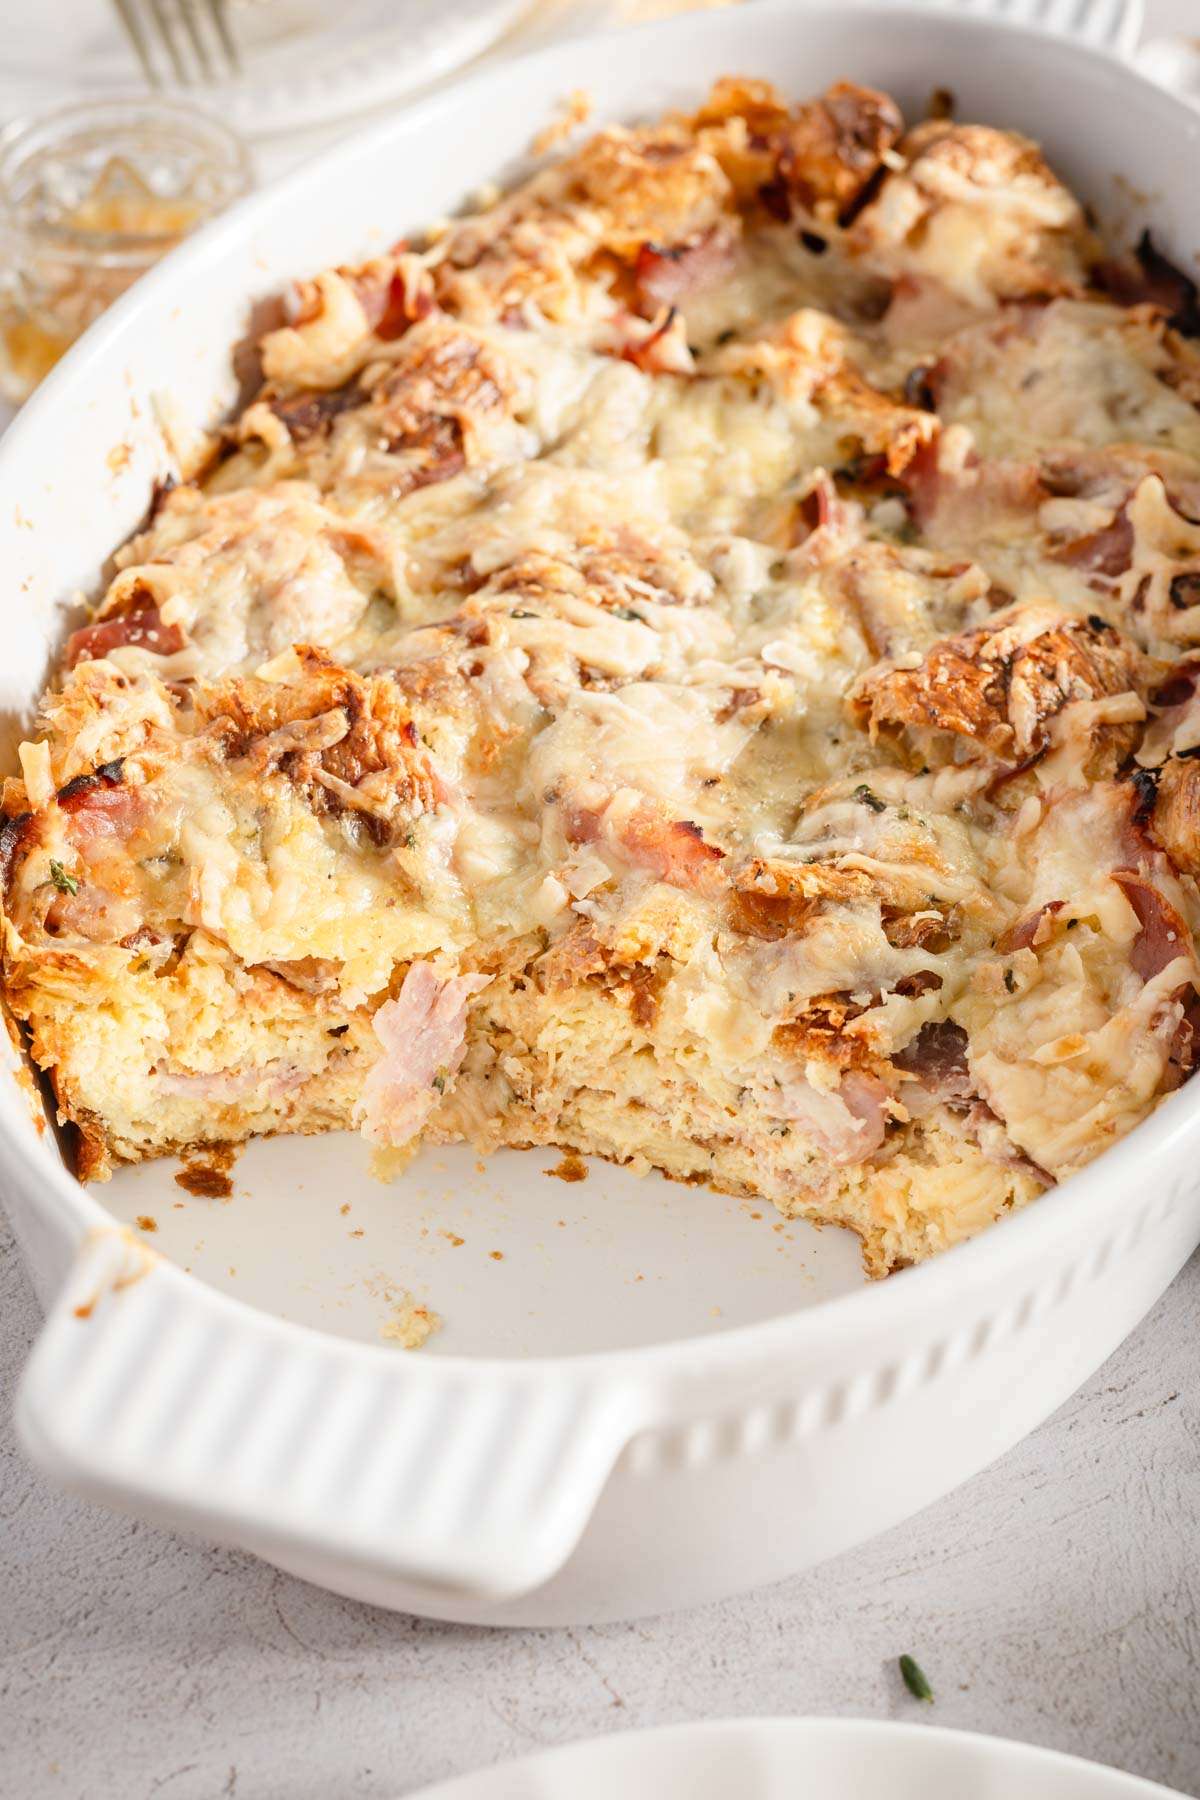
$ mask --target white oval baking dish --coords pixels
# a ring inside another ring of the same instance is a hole
[[[373,1192],[357,1142],[284,1140],[252,1149],[239,1167],[239,1198],[208,1213],[218,1256],[165,1231],[189,1213],[167,1167],[149,1167],[88,1193],[70,1178],[15,1082],[0,1083],[0,1164],[6,1201],[50,1318],[25,1375],[17,1407],[25,1446],[57,1479],[90,1496],[248,1548],[323,1585],[388,1606],[483,1623],[568,1623],[649,1613],[772,1580],[849,1547],[937,1498],[1015,1443],[1087,1377],[1146,1312],[1200,1238],[1200,1090],[1186,1088],[1094,1166],[982,1239],[868,1289],[831,1233],[785,1241],[735,1204],[650,1181],[630,1200],[630,1178],[600,1170],[570,1194],[538,1179],[537,1162],[508,1155],[472,1206],[479,1232],[508,1231],[505,1289],[440,1268],[459,1296],[448,1329],[417,1357],[350,1337],[362,1320],[287,1298],[358,1279],[340,1206],[353,1202],[402,1261],[475,1190],[471,1158],[450,1159],[432,1200],[433,1173]],[[454,205],[474,183],[511,169],[557,100],[585,82],[601,119],[658,113],[727,70],[768,75],[797,95],[847,74],[890,88],[917,117],[934,84],[955,89],[962,114],[1027,129],[1101,213],[1149,223],[1182,262],[1200,245],[1200,117],[1102,53],[979,19],[845,3],[825,11],[766,4],[559,48],[466,82],[354,140],[217,223],[152,274],[70,354],[0,448],[0,546],[11,598],[0,705],[13,733],[26,723],[74,595],[139,519],[165,456],[161,421],[210,420],[230,398],[228,347],[244,328],[250,303],[296,273],[352,256]],[[199,1281],[113,1221],[155,1213],[167,1244],[213,1279]],[[222,1264],[241,1230],[258,1274],[241,1287]],[[605,1219],[611,1206],[626,1259],[619,1273]],[[556,1209],[581,1228],[555,1235]]]

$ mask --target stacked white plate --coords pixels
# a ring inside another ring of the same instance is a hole
[[[533,9],[531,0],[341,0],[232,0],[231,24],[243,57],[243,78],[214,90],[187,90],[187,97],[210,106],[245,137],[257,138],[350,118],[424,86],[481,54]],[[5,8],[5,49],[0,64],[0,120],[21,116],[76,99],[100,99],[141,85],[141,71],[111,0],[54,0],[54,5]]]

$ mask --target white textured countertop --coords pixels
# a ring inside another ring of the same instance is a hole
[[[339,1600],[237,1552],[211,1550],[59,1496],[19,1461],[8,1419],[15,1380],[39,1321],[35,1304],[7,1232],[0,1239],[0,1793],[28,1800],[217,1800],[390,1800],[435,1779],[593,1733],[730,1714],[829,1713],[921,1718],[1063,1748],[1200,1795],[1200,1328],[1200,1255],[1111,1361],[1037,1434],[947,1500],[859,1552],[768,1591],[665,1619],[589,1630],[496,1632],[429,1623]],[[904,1694],[894,1660],[907,1649],[923,1663],[938,1696],[928,1712]]]

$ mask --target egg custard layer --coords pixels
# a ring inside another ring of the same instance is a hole
[[[851,1227],[878,1275],[964,1239],[1095,1157],[1191,1073],[1197,1056],[1200,835],[1200,373],[1195,292],[1145,238],[1135,259],[1108,258],[1035,145],[1012,133],[937,119],[908,128],[889,97],[846,82],[793,108],[765,83],[725,79],[693,115],[599,133],[490,207],[367,263],[317,274],[258,343],[255,390],[197,478],[162,493],[90,621],[75,633],[3,799],[4,995],[78,1140],[81,1173],[270,1133],[360,1129],[391,1165],[423,1143],[559,1146],[772,1201],[783,1213]]]

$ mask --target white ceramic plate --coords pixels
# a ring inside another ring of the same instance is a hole
[[[243,57],[243,79],[211,90],[186,90],[186,97],[215,111],[243,136],[258,137],[346,118],[413,91],[482,53],[531,8],[529,0],[322,0],[243,0],[232,8],[231,23]],[[13,118],[79,98],[101,99],[140,84],[140,70],[111,0],[53,0],[53,5],[2,4],[0,12],[6,44],[0,66],[0,118]]]
[[[1075,1758],[1017,1743],[924,1725],[838,1719],[743,1719],[661,1729],[591,1740],[426,1789],[412,1800],[805,1800],[1151,1800],[1171,1793],[1159,1785]]]

